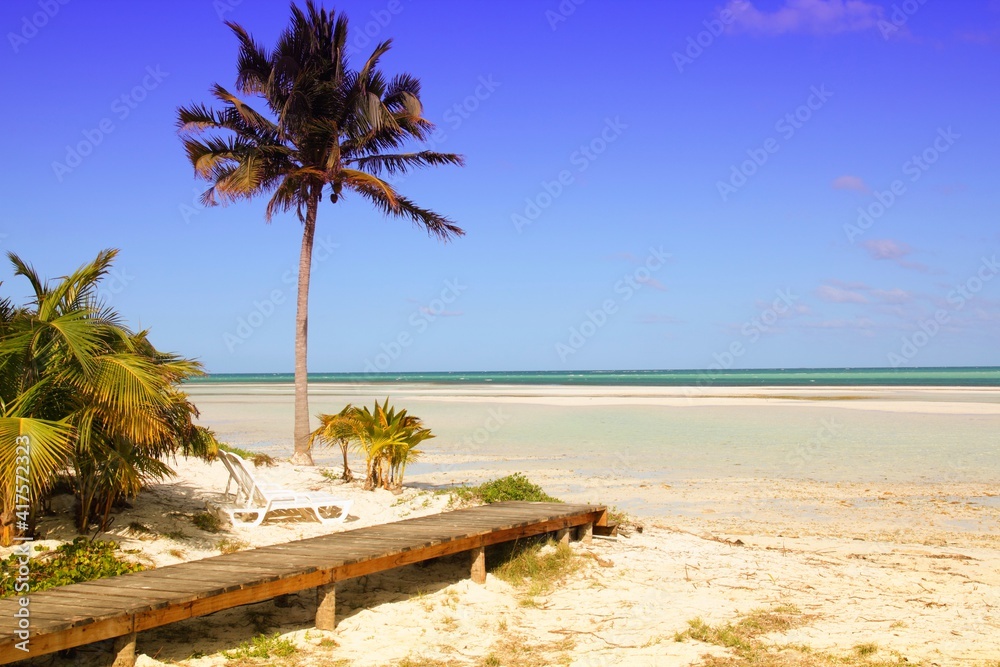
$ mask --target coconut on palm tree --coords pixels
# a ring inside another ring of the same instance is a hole
[[[379,69],[379,61],[390,48],[391,41],[380,42],[358,70],[350,69],[346,54],[348,27],[347,16],[319,8],[310,0],[304,11],[293,4],[290,23],[271,51],[260,45],[238,24],[227,22],[239,41],[235,94],[216,83],[211,92],[222,108],[195,105],[179,108],[179,125],[187,155],[197,175],[212,184],[201,198],[205,206],[268,195],[265,220],[269,222],[276,213],[294,210],[303,227],[299,262],[295,342],[294,463],[311,464],[307,374],[307,318],[310,268],[319,204],[326,197],[334,205],[352,193],[366,199],[385,215],[406,218],[443,241],[464,233],[455,223],[403,196],[383,177],[406,173],[417,167],[463,163],[462,156],[425,150],[406,151],[413,142],[426,142],[434,126],[423,117],[419,80],[405,73],[389,78]],[[257,110],[237,95],[257,99],[267,108]]]

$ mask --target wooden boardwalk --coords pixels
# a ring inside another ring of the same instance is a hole
[[[471,578],[481,584],[485,581],[485,547],[554,531],[565,541],[574,529],[580,538],[588,542],[595,526],[607,526],[607,512],[604,506],[554,503],[505,502],[351,530],[119,576],[29,594],[27,622],[16,614],[23,608],[16,598],[0,599],[0,665],[115,637],[115,667],[133,664],[136,633],[178,621],[313,588],[317,590],[317,629],[334,629],[335,582],[465,551],[470,553]]]

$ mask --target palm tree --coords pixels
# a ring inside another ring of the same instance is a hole
[[[349,404],[337,414],[319,414],[321,426],[311,434],[311,440],[341,447],[344,460],[345,482],[354,479],[348,467],[348,450],[352,443],[365,457],[365,489],[383,488],[390,490],[400,489],[407,464],[419,457],[422,452],[416,449],[420,442],[435,437],[429,429],[424,428],[420,419],[388,405],[388,397],[383,404],[375,403],[374,409],[360,408]]]
[[[8,253],[16,274],[28,279],[35,295],[27,307],[16,307],[7,299],[0,300],[0,481],[2,505],[0,542],[9,543],[14,529],[26,533],[33,521],[32,510],[47,494],[60,474],[69,473],[78,503],[77,528],[84,533],[93,519],[98,521],[102,530],[107,528],[112,507],[118,500],[134,497],[147,482],[173,474],[160,457],[178,450],[208,457],[214,452],[215,442],[208,431],[191,423],[198,412],[177,387],[182,380],[201,373],[198,363],[156,350],[147,339],[147,333],[128,330],[115,312],[98,301],[98,282],[107,274],[117,250],[107,250],[54,285],[40,279],[36,272],[16,255]]]
[[[374,409],[369,410],[367,406],[352,409],[352,439],[366,458],[365,489],[382,488],[392,490],[401,488],[403,475],[408,462],[417,458],[422,453],[415,447],[424,440],[435,437],[429,429],[424,428],[421,419],[408,414],[405,409],[398,411],[388,405],[388,396],[382,405],[375,401]]]
[[[434,126],[422,116],[419,81],[408,74],[398,74],[389,81],[378,67],[380,58],[390,49],[391,41],[380,42],[359,70],[349,70],[346,53],[348,25],[346,16],[319,8],[309,0],[304,11],[292,4],[290,24],[271,51],[261,46],[238,24],[226,22],[240,43],[235,90],[241,95],[260,97],[268,112],[260,112],[217,83],[211,93],[223,107],[218,111],[199,104],[180,108],[178,122],[187,154],[197,176],[212,183],[201,199],[208,206],[269,194],[264,221],[270,222],[275,213],[294,210],[303,227],[299,262],[295,349],[294,463],[311,465],[307,372],[307,319],[310,267],[319,201],[327,194],[334,205],[352,191],[366,199],[385,215],[406,218],[443,241],[465,233],[450,220],[405,198],[381,177],[403,174],[417,167],[449,164],[463,165],[462,156],[430,151],[402,152],[411,141],[425,142]]]
[[[402,489],[403,479],[407,465],[420,457],[423,452],[415,448],[424,440],[435,437],[428,428],[423,428],[421,420],[415,417],[405,416],[402,422],[403,435],[396,446],[390,450],[388,460],[388,479],[385,488],[392,490]]]
[[[358,409],[349,404],[337,414],[322,414],[318,415],[321,425],[310,435],[310,448],[314,441],[318,440],[329,445],[338,445],[341,449],[343,460],[343,468],[342,479],[347,482],[353,481],[353,474],[349,466],[348,456],[350,443],[358,438],[361,425],[355,415]]]

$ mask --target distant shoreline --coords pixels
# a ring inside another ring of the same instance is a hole
[[[309,376],[310,384],[492,385],[521,385],[636,387],[756,387],[760,388],[775,387],[936,387],[940,388],[987,387],[1000,387],[1000,367],[941,367],[937,368],[855,368],[700,370],[603,371],[508,371],[369,373],[314,373]],[[186,384],[287,384],[294,381],[292,373],[216,373],[191,380]]]

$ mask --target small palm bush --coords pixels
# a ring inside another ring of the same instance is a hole
[[[371,411],[367,406],[360,408],[349,405],[336,415],[320,414],[321,427],[312,433],[312,439],[329,444],[339,444],[344,452],[345,466],[345,478],[349,473],[347,462],[347,449],[351,444],[366,457],[364,487],[369,490],[377,488],[396,490],[401,489],[406,466],[418,458],[422,452],[416,448],[424,440],[435,437],[419,418],[408,414],[405,409],[397,411],[395,407],[388,404],[388,396],[381,406],[377,401]]]

